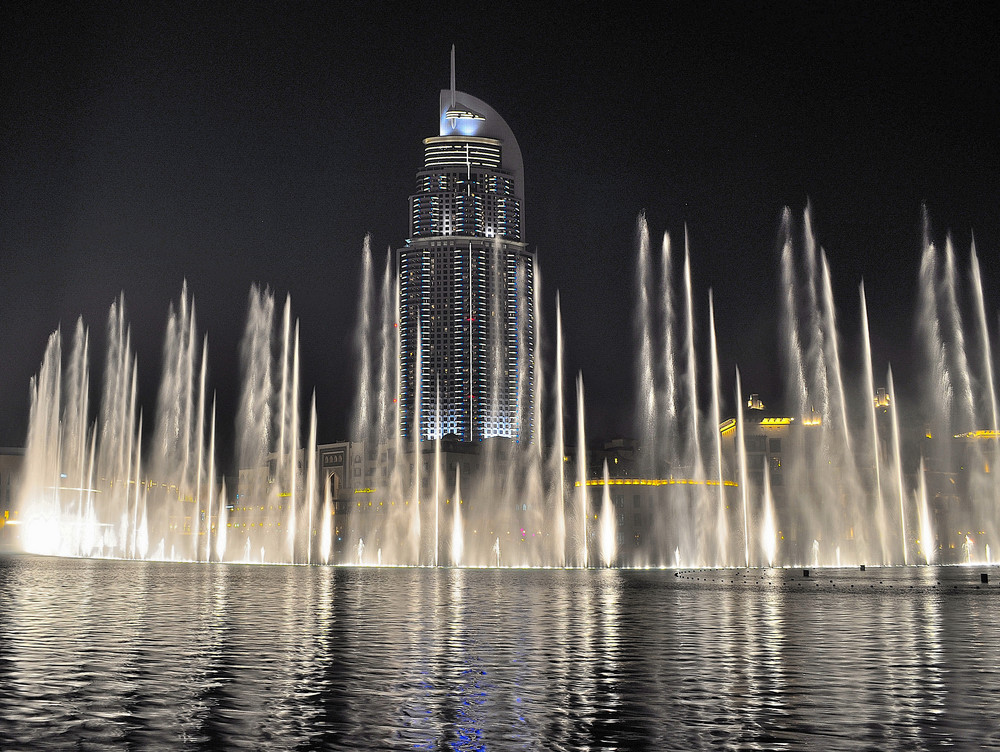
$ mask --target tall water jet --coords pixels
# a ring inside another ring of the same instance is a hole
[[[422,440],[421,432],[422,418],[422,403],[423,399],[421,379],[414,379],[413,422],[410,433],[413,450],[413,470],[411,476],[412,489],[409,532],[410,538],[410,548],[413,553],[411,560],[419,562],[421,558],[421,516],[420,512],[422,467],[420,444]],[[418,313],[418,321],[416,338],[415,373],[422,374],[422,330],[419,322],[420,318]]]
[[[453,566],[460,566],[462,562],[464,543],[464,537],[461,504],[462,506],[461,485],[461,470],[460,466],[456,465],[455,485],[453,499],[451,546],[451,562]]]
[[[764,558],[768,567],[773,566],[776,559],[778,531],[774,505],[774,500],[771,487],[770,469],[765,464],[764,471],[763,498],[763,518],[760,531],[762,551]]]
[[[136,489],[135,504],[132,520],[132,558],[145,559],[148,553],[149,543],[147,519],[147,496],[145,484],[141,484],[142,428],[142,416],[140,412],[138,423],[138,429],[136,433],[136,471],[135,485]]]
[[[697,363],[695,343],[693,289],[691,277],[690,251],[688,234],[685,226],[684,290],[685,318],[686,384],[687,436],[684,463],[689,471],[689,478],[695,481],[695,490],[687,499],[687,523],[683,540],[693,545],[693,562],[705,561],[705,543],[700,531],[707,529],[706,519],[704,486],[705,476],[702,450],[697,388]]]
[[[818,412],[824,421],[828,420],[830,412],[830,394],[828,372],[826,339],[834,334],[834,330],[825,331],[825,318],[819,303],[817,268],[818,245],[812,227],[811,206],[807,204],[803,214],[806,272],[805,296],[808,315],[808,348],[806,354],[806,363],[809,370],[810,393],[809,398],[809,410]]]
[[[361,291],[358,304],[358,325],[355,338],[354,349],[358,364],[358,382],[351,434],[351,439],[355,441],[372,440],[368,434],[373,426],[371,401],[375,391],[372,376],[372,356],[370,350],[370,344],[372,340],[372,329],[371,314],[373,306],[372,298],[373,279],[371,245],[371,235],[365,235],[362,251],[362,268]]]
[[[221,493],[216,500],[215,485],[216,470],[215,461],[216,417],[216,398],[213,393],[209,434],[208,455],[208,480],[207,491],[208,529],[209,533],[206,537],[206,561],[222,561],[218,551],[225,546],[218,546],[218,540],[225,537],[225,501]],[[213,547],[212,523],[214,509],[215,519],[215,544]],[[213,560],[213,550],[217,552]]]
[[[738,367],[736,371],[737,437],[737,451],[739,470],[739,482],[742,512],[744,553],[744,567],[750,567],[749,528],[749,498],[746,443],[743,408],[741,379]]]
[[[86,518],[90,523],[77,528],[88,536],[96,536],[96,524],[102,527],[102,542],[110,542],[110,550],[101,550],[101,555],[122,555],[128,537],[128,480],[137,441],[135,423],[137,373],[134,358],[130,351],[130,337],[125,318],[123,296],[109,310],[108,327],[108,346],[102,394],[101,415],[97,432],[91,432],[87,476]],[[95,492],[102,491],[102,509],[99,514],[94,507]],[[86,362],[80,362],[70,369],[71,373],[86,369]],[[95,470],[98,432],[101,439]],[[77,554],[88,555],[93,552],[78,549]],[[71,422],[64,421],[71,432],[75,432]],[[89,383],[88,376],[81,384]]]
[[[847,402],[838,339],[835,308],[829,264],[825,254],[821,253],[821,268],[823,316],[825,331],[826,361],[830,370],[828,380],[830,400],[829,413],[821,416],[822,426],[823,446],[829,451],[830,461],[823,469],[835,468],[834,478],[819,478],[820,482],[838,483],[844,497],[848,499],[861,499],[865,495],[858,472],[850,426],[847,413]],[[824,525],[833,530],[850,531],[860,527],[861,512],[856,502],[847,504],[828,504],[832,511],[824,517]],[[854,555],[863,559],[869,556],[868,552],[858,552],[855,548]]]
[[[323,501],[321,511],[322,518],[320,528],[319,556],[321,563],[328,564],[331,560],[333,539],[332,510],[332,504],[330,482],[324,482],[323,487]]]
[[[984,294],[979,262],[974,241],[973,239],[970,252],[970,264],[976,315],[980,334],[981,356],[983,363],[983,379],[986,385],[991,421],[989,427],[994,432],[1000,431],[1000,410],[998,404],[993,365],[993,360],[989,329],[987,322]]]
[[[957,296],[958,279],[953,244],[949,235],[945,243],[945,268],[942,276],[940,292],[948,339],[952,344],[951,358],[954,366],[952,370],[956,389],[957,429],[962,432],[975,430],[975,408],[961,316]]]
[[[299,395],[300,391],[299,324],[292,317],[290,296],[286,296],[277,346],[279,357],[276,369],[272,365],[273,342],[274,296],[254,286],[251,290],[247,324],[241,344],[243,387],[236,423],[239,479],[232,523],[245,537],[243,551],[252,551],[255,561],[259,550],[262,561],[274,563],[304,561],[298,552],[302,543],[300,532],[304,488],[303,475],[307,464],[300,442]]]
[[[196,386],[195,374],[199,369],[194,303],[184,282],[177,308],[171,302],[163,351],[163,365],[154,432],[154,453],[150,463],[150,473],[159,487],[155,500],[154,524],[165,531],[164,551],[180,552],[184,558],[192,558],[195,547],[192,543],[193,519],[196,513],[196,489],[204,480],[196,475],[199,469],[198,457],[203,453],[202,438],[198,436],[198,427],[203,425],[203,416],[196,415],[197,410],[205,405],[203,397],[195,394]]]
[[[718,428],[721,424],[720,397],[720,378],[715,325],[714,301],[711,289],[709,295],[709,320],[711,363],[711,424],[715,430],[712,431],[714,441],[715,463],[715,481],[717,489],[717,497],[715,501],[715,567],[724,565],[728,549],[728,522],[726,518],[725,488],[723,474],[722,435]]]
[[[435,387],[435,415],[434,458],[434,543],[433,560],[434,566],[438,566],[440,546],[439,538],[440,532],[441,478],[442,469],[441,464],[441,454],[442,426],[440,392],[440,381],[437,379]]]
[[[920,403],[929,406],[930,412],[926,419],[930,432],[940,437],[946,436],[949,429],[952,398],[954,394],[946,350],[937,311],[937,265],[936,250],[929,238],[928,220],[925,213],[923,247],[920,266],[918,305],[918,329],[924,346],[926,362],[932,367],[931,377],[925,386],[926,398]]]
[[[869,423],[871,443],[871,453],[874,469],[874,490],[876,504],[875,513],[875,530],[877,538],[881,544],[881,563],[889,563],[890,559],[886,537],[887,527],[881,481],[881,446],[879,438],[876,413],[870,334],[864,286],[863,281],[859,289],[861,313],[864,373],[866,393],[867,415]]]
[[[892,449],[895,486],[897,490],[900,519],[901,547],[904,565],[908,565],[905,496],[902,463],[902,452],[900,442],[898,415],[898,406],[896,399],[892,370],[890,366],[887,373],[887,383],[889,403],[889,408],[891,416]]]
[[[577,466],[578,510],[579,518],[581,525],[580,533],[581,539],[581,566],[585,568],[589,566],[588,535],[588,519],[586,450],[583,376],[581,371],[577,377],[577,430],[578,446],[576,468]]]
[[[218,496],[219,509],[218,522],[218,531],[215,543],[216,561],[225,561],[228,540],[229,510],[227,491],[224,478],[220,485]]]
[[[921,549],[924,555],[925,563],[929,565],[935,562],[935,537],[928,495],[925,466],[923,457],[921,456],[918,473],[918,479],[917,498]]]
[[[790,399],[793,405],[794,415],[803,416],[809,412],[808,391],[806,385],[796,303],[796,287],[794,267],[793,244],[791,234],[791,211],[786,207],[782,215],[782,229],[783,239],[781,257],[781,285],[784,293],[782,299],[782,340],[787,371],[790,377],[788,387]]]
[[[32,553],[52,554],[61,552],[64,541],[74,531],[64,521],[60,504],[60,475],[63,438],[60,429],[62,366],[61,331],[57,329],[48,339],[39,373],[30,380],[30,396],[29,427],[26,443],[21,504],[23,525],[22,544],[25,550]]]
[[[650,302],[649,287],[650,281],[649,234],[644,213],[640,215],[637,223],[638,249],[637,283],[639,294],[639,300],[636,310],[636,323],[639,331],[638,396],[637,402],[639,433],[642,448],[646,456],[644,472],[650,472],[653,468],[652,463],[658,455],[657,446],[656,423],[657,409],[654,375],[652,326],[653,320]]]
[[[208,342],[207,335],[203,341],[200,369],[197,407],[196,411],[197,419],[196,436],[197,458],[195,489],[195,512],[193,526],[193,560],[200,561],[200,540],[202,533],[208,537],[209,533],[203,533],[202,519],[205,514],[203,507],[202,492],[206,485],[205,473],[207,472],[205,452],[205,412]],[[214,479],[210,475],[207,480],[208,485],[214,484]]]
[[[601,562],[604,567],[609,567],[613,565],[616,553],[616,533],[614,511],[610,493],[610,482],[608,464],[606,458],[603,464],[602,500],[600,514],[600,546]]]
[[[545,397],[544,382],[542,375],[542,354],[541,345],[543,332],[542,323],[541,292],[542,282],[540,269],[536,258],[534,262],[533,275],[534,280],[533,293],[533,314],[535,318],[533,366],[535,377],[533,381],[534,394],[532,400],[533,415],[532,420],[533,428],[532,439],[535,450],[533,468],[537,474],[540,470],[543,460],[544,443],[543,438],[543,422],[542,405]],[[535,479],[540,485],[542,481],[540,477]]]
[[[807,238],[806,261],[807,272],[805,281],[800,282],[796,269],[795,247],[792,236],[792,219],[789,207],[784,208],[781,220],[781,302],[780,337],[785,379],[785,397],[793,420],[803,424],[812,419],[812,398],[810,392],[810,377],[823,370],[820,364],[807,363],[807,356],[817,356],[816,348],[810,346],[817,338],[812,327],[816,319],[809,301],[815,299],[813,287],[814,278],[807,271],[815,266],[812,260],[813,243],[808,226],[805,234]],[[826,473],[809,460],[813,452],[803,432],[797,432],[788,437],[784,451],[789,460],[786,472],[788,486],[799,493],[812,495],[817,489],[827,487],[826,479],[815,477]],[[809,506],[791,503],[789,507],[794,556],[803,558],[802,542],[818,535],[817,529],[825,526],[816,522]],[[805,309],[805,322],[800,322],[800,309]]]
[[[364,239],[362,250],[362,269],[357,311],[357,324],[352,344],[352,352],[357,368],[357,381],[349,431],[349,441],[356,443],[361,453],[371,452],[376,435],[382,426],[376,424],[373,413],[380,407],[372,404],[376,391],[372,364],[373,358],[371,350],[373,341],[373,268],[370,233]],[[352,505],[349,536],[356,535],[375,541],[376,533],[371,529],[368,514]],[[381,378],[385,379],[385,371],[381,370]]]
[[[300,471],[302,464],[299,458],[300,425],[299,416],[300,365],[299,360],[299,323],[296,319],[294,330],[294,347],[292,361],[292,375],[290,388],[286,397],[287,409],[290,415],[290,434],[287,438],[285,450],[288,491],[287,504],[288,508],[285,517],[289,530],[287,538],[289,545],[287,561],[296,563],[296,541],[298,529],[298,507],[300,499]],[[290,316],[290,295],[286,300],[286,315]]]
[[[553,444],[553,451],[550,463],[551,470],[554,480],[553,522],[556,557],[556,564],[563,565],[567,560],[565,509],[566,502],[565,485],[565,434],[564,430],[563,365],[563,347],[562,324],[559,291],[556,292],[556,302],[555,405],[555,434]]]
[[[983,285],[974,238],[970,250],[970,262],[976,317],[979,329],[982,366],[982,379],[985,383],[987,402],[990,418],[988,429],[992,432],[992,438],[984,451],[986,466],[994,469],[990,473],[992,480],[990,506],[994,509],[1000,507],[1000,411],[998,403],[989,328],[987,322]]]
[[[97,430],[91,438],[92,449],[96,449],[96,469],[91,475],[92,482],[89,487],[96,490],[99,482],[104,492],[103,513],[109,520],[118,520],[118,547],[110,555],[123,555],[127,543],[132,537],[130,530],[128,485],[120,482],[127,479],[133,467],[138,468],[140,460],[138,431],[136,427],[137,397],[137,367],[131,349],[130,331],[126,322],[124,294],[109,309],[107,328],[107,344],[101,401]],[[93,492],[90,492],[91,499],[88,503],[92,510]],[[136,485],[135,503],[140,489]],[[101,446],[93,447],[99,437]],[[144,493],[142,504],[147,501]],[[106,530],[114,531],[114,525]]]
[[[240,481],[236,493],[239,509],[246,509],[252,500],[254,506],[270,506],[267,476],[258,469],[267,466],[269,452],[274,435],[272,364],[271,348],[274,311],[274,296],[254,285],[249,292],[247,321],[240,347],[242,390],[236,417],[237,465],[240,470]],[[249,562],[250,531],[244,528],[245,539],[239,549]]]
[[[661,254],[661,285],[660,308],[662,335],[662,364],[663,394],[661,416],[662,426],[658,433],[658,440],[664,447],[676,434],[677,408],[675,350],[674,336],[675,316],[673,298],[671,248],[670,237],[664,232]],[[677,457],[671,452],[659,459],[664,459],[669,463],[673,463]]]
[[[73,547],[89,555],[97,537],[97,520],[94,512],[92,487],[93,469],[90,459],[93,449],[95,436],[88,429],[89,377],[87,369],[87,356],[89,349],[89,338],[81,320],[78,320],[63,387],[64,404],[60,429],[62,436],[61,460],[65,469],[60,475],[60,482],[65,474],[67,483],[59,482],[57,495],[61,496],[67,486],[72,489],[71,494],[77,496],[77,544]]]
[[[317,453],[317,424],[316,395],[314,390],[312,396],[310,410],[309,437],[306,447],[307,457],[306,510],[306,564],[312,564],[312,558],[315,517],[315,506],[318,480],[316,459]]]

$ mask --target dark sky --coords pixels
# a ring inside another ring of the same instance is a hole
[[[777,401],[778,230],[782,208],[799,215],[810,200],[817,234],[832,263],[847,352],[857,339],[857,283],[866,280],[878,371],[909,356],[924,201],[937,239],[952,231],[963,267],[974,231],[984,271],[992,325],[1000,298],[999,18],[982,3],[733,3],[655,4],[643,14],[613,4],[595,13],[578,6],[412,3],[401,11],[370,3],[160,4],[139,10],[104,2],[88,9],[36,6],[3,11],[0,139],[0,445],[24,444],[30,376],[38,369],[48,332],[83,315],[92,333],[92,370],[100,372],[107,307],[124,290],[139,362],[141,402],[154,410],[167,309],[186,279],[196,301],[199,329],[210,337],[210,383],[219,393],[221,426],[231,426],[238,387],[238,350],[251,282],[291,295],[302,333],[303,383],[318,390],[321,441],[345,437],[355,373],[352,355],[363,237],[371,232],[378,262],[407,236],[407,199],[422,157],[421,138],[436,134],[438,90],[448,85],[449,46],[457,44],[458,87],[494,105],[518,137],[525,161],[527,238],[537,249],[543,273],[546,323],[551,333],[555,289],[561,289],[569,374],[585,373],[591,434],[630,433],[634,381],[635,221],[645,210],[655,238],[669,231],[678,247],[688,226],[702,343],[709,287],[715,291],[723,374],[740,364],[746,388]]]

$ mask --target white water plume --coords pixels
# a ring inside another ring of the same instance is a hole
[[[605,567],[611,567],[615,560],[617,544],[616,535],[615,514],[610,492],[610,480],[607,459],[603,465],[603,474],[602,497],[600,512],[600,528],[599,526],[601,564]]]

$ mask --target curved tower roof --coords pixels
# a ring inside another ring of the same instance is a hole
[[[515,193],[523,201],[524,193],[523,162],[520,148],[510,127],[502,117],[487,103],[469,94],[452,88],[440,91],[440,136],[457,136],[489,138],[502,142],[502,157],[501,168],[510,174],[514,182]]]

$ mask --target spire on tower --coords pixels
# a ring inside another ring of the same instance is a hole
[[[456,98],[456,85],[455,62],[455,46],[453,43],[451,50],[450,86],[451,90],[451,108],[454,110]]]

